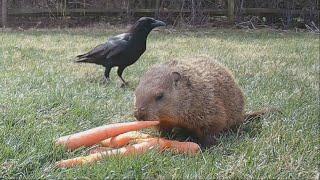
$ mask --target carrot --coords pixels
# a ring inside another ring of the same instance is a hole
[[[191,142],[182,142],[171,140],[166,139],[162,138],[136,138],[138,139],[133,139],[129,141],[134,142],[140,143],[145,142],[152,141],[156,140],[159,147],[161,151],[166,150],[173,151],[171,152],[178,153],[182,153],[192,155],[190,154],[195,154],[200,151],[200,147],[198,144]],[[108,147],[98,147],[90,151],[90,154],[94,153],[101,152],[105,151],[109,149]]]
[[[81,132],[74,134],[61,137],[56,140],[56,145],[63,145],[68,149],[73,150],[79,147],[83,146],[87,147],[95,144],[103,140],[108,138],[113,137],[126,132],[139,130],[145,128],[157,125],[160,123],[157,121],[137,121],[135,122],[130,122],[111,124],[98,127]]]
[[[169,140],[161,138],[159,142],[163,148],[165,148],[172,151],[176,153],[181,153],[188,154],[190,155],[195,154],[200,151],[200,147],[197,143],[191,142],[182,142],[171,140]]]
[[[131,142],[136,142],[134,143],[140,142],[144,142],[139,139],[144,139],[152,137],[148,134],[143,133],[136,131],[129,131],[131,132],[124,133],[114,137],[112,137],[102,141],[99,144],[103,147],[96,147],[90,150],[89,153],[89,154],[93,154],[98,152],[102,152],[110,149],[111,148],[119,148],[129,144]],[[138,141],[139,140],[141,141]]]
[[[132,131],[113,137],[109,138],[100,142],[100,145],[104,147],[108,147],[115,148],[123,147],[125,145],[129,144],[129,142],[135,139],[139,139],[148,138],[151,136],[147,134],[146,134],[136,131]]]
[[[182,142],[169,140],[161,138],[149,138],[147,139],[138,139],[142,141],[141,142],[133,145],[128,145],[128,146],[117,149],[108,150],[101,152],[99,152],[85,156],[60,161],[56,163],[56,167],[63,168],[76,167],[74,166],[89,164],[103,159],[107,157],[118,155],[122,155],[124,156],[136,154],[142,154],[152,149],[158,149],[160,152],[167,149],[167,150],[171,150],[177,153],[195,154],[196,153],[200,150],[200,148],[198,144],[191,142]]]
[[[103,159],[104,158],[111,156],[118,155],[127,155],[138,154],[142,154],[153,148],[157,146],[158,144],[156,140],[148,140],[150,141],[143,142],[125,147],[117,149],[108,150],[103,152],[91,154],[87,156],[84,156],[71,159],[63,160],[56,163],[56,167],[63,168],[68,168],[92,163]]]
[[[162,138],[156,138],[158,144],[159,146],[161,151],[165,150],[169,150],[174,152],[177,153],[182,153],[192,155],[190,154],[195,154],[200,151],[200,147],[197,143],[191,142],[181,142],[173,140],[170,140]],[[151,138],[147,139],[139,139],[136,141],[140,142],[144,142],[149,141],[155,139],[155,138]]]
[[[106,151],[111,149],[112,148],[120,148],[126,145],[127,145],[132,142],[137,143],[145,142],[151,139],[144,140],[146,139],[128,139],[124,140],[120,145],[119,143],[115,145],[112,146],[111,144],[106,144],[109,146],[105,146],[101,147],[102,146],[95,147],[89,150],[89,154],[92,154]],[[107,142],[110,143],[110,141]]]

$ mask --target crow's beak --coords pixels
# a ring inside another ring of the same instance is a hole
[[[157,27],[161,26],[165,26],[167,25],[163,22],[159,20],[154,20],[156,21],[152,23],[152,25],[154,28]]]

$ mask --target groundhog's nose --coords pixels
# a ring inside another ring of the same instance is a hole
[[[139,121],[143,121],[146,120],[146,116],[147,118],[145,108],[139,108],[135,110],[134,113],[135,118]]]

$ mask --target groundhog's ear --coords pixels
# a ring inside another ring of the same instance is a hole
[[[180,81],[181,77],[181,74],[178,72],[172,72],[172,76],[175,84],[175,86],[177,82]]]

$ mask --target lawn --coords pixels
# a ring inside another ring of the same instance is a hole
[[[319,36],[307,33],[279,32],[264,30],[251,31],[222,29],[205,29],[194,31],[171,30],[153,31],[149,37],[146,51],[137,63],[125,70],[124,78],[129,81],[129,87],[124,89],[120,88],[121,82],[116,74],[116,68],[111,71],[111,83],[107,85],[102,82],[104,69],[95,65],[73,63],[72,60],[75,55],[85,52],[109,37],[124,31],[117,29],[102,29],[93,29],[31,30],[23,31],[3,30],[0,34],[0,178],[49,178],[85,178],[89,179],[118,178],[156,178],[160,179],[175,178],[281,178],[315,178],[319,172],[318,166],[320,161],[319,143]],[[61,136],[105,124],[116,122],[133,121],[133,92],[139,81],[139,77],[152,65],[178,58],[192,57],[197,55],[213,57],[230,68],[246,95],[246,111],[253,111],[268,107],[276,107],[282,110],[283,114],[269,114],[261,120],[244,125],[237,133],[231,133],[221,136],[217,145],[194,157],[164,153],[151,152],[144,155],[122,158],[112,157],[93,165],[70,169],[55,169],[53,165],[55,161],[85,154],[85,148],[74,152],[65,152],[53,145],[53,140]]]

